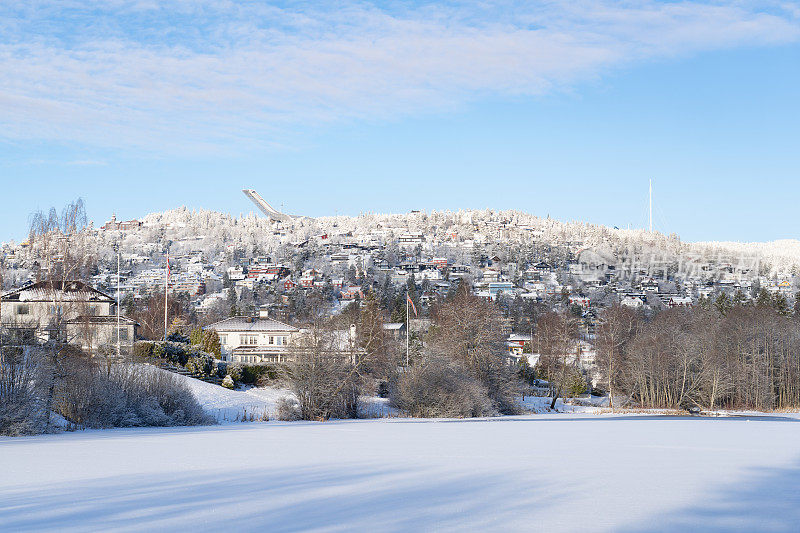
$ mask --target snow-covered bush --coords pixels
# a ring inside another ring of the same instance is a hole
[[[187,370],[196,374],[211,375],[215,369],[215,362],[213,357],[209,354],[201,352],[197,352],[198,354],[190,356],[185,366],[186,366]]]
[[[13,435],[34,434],[43,431],[46,422],[43,397],[44,370],[41,363],[42,358],[27,348],[9,347],[3,347],[0,353],[0,435]]]
[[[231,377],[234,382],[242,382],[242,363],[232,363],[227,365],[227,374]]]
[[[166,426],[206,424],[210,422],[185,382],[174,374],[146,365],[117,364],[106,367],[85,359],[73,359],[61,362],[61,370],[53,405],[55,411],[77,425],[95,428],[137,426]]]
[[[497,414],[486,388],[459,364],[446,358],[431,355],[419,366],[412,367],[398,376],[391,389],[390,400],[392,405],[412,417],[468,417],[489,416]]]
[[[277,410],[278,419],[284,421],[294,421],[302,419],[299,405],[296,400],[284,397],[279,400]]]
[[[226,388],[230,389],[234,389],[235,384],[230,374],[227,374],[222,381],[221,385]]]

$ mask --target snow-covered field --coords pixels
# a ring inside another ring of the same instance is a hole
[[[231,530],[290,531],[304,530],[365,531],[467,530],[584,531],[798,531],[800,513],[800,423],[792,417],[736,417],[720,418],[589,415],[580,413],[471,420],[413,420],[397,418],[319,423],[278,422],[218,425],[214,427],[88,431],[36,437],[0,439],[0,531],[141,530]]]

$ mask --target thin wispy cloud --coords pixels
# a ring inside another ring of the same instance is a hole
[[[96,166],[105,166],[108,164],[104,161],[98,160],[73,160],[66,163],[69,166],[83,166],[87,167]]]
[[[307,4],[188,0],[169,2],[126,0],[81,1],[13,0],[0,4],[0,138],[10,141],[38,140],[164,152],[245,150],[284,143],[296,131],[345,120],[385,120],[400,116],[453,109],[486,96],[533,96],[564,89],[633,63],[732,47],[774,45],[799,40],[800,30],[796,5],[781,3],[605,1],[459,3],[428,4],[344,2],[321,7]]]

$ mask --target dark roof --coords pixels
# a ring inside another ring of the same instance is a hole
[[[63,294],[58,298],[63,301],[82,301],[115,303],[115,299],[109,295],[91,287],[82,281],[76,280],[72,281],[47,281],[34,283],[9,291],[2,295],[2,300],[7,301],[45,302],[53,300],[52,291],[57,291]]]
[[[204,329],[212,329],[218,332],[241,331],[268,332],[283,332],[285,331],[296,332],[300,330],[297,328],[270,318],[258,317],[236,316],[209,325]]]

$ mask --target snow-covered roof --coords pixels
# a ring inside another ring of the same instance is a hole
[[[115,324],[117,323],[117,319],[116,315],[104,315],[100,316],[96,315],[83,315],[66,321],[69,323],[82,323],[99,324],[104,323]],[[125,325],[132,324],[138,325],[138,323],[132,319],[124,316],[120,316],[120,323]]]
[[[7,301],[34,302],[47,302],[55,300],[61,301],[86,301],[115,303],[115,299],[109,295],[93,288],[81,281],[51,281],[39,282],[9,291],[2,295],[2,300]]]
[[[299,332],[298,328],[289,325],[267,317],[258,317],[238,316],[232,317],[209,325],[204,329],[212,329],[218,332],[236,332],[241,331],[264,332]]]

